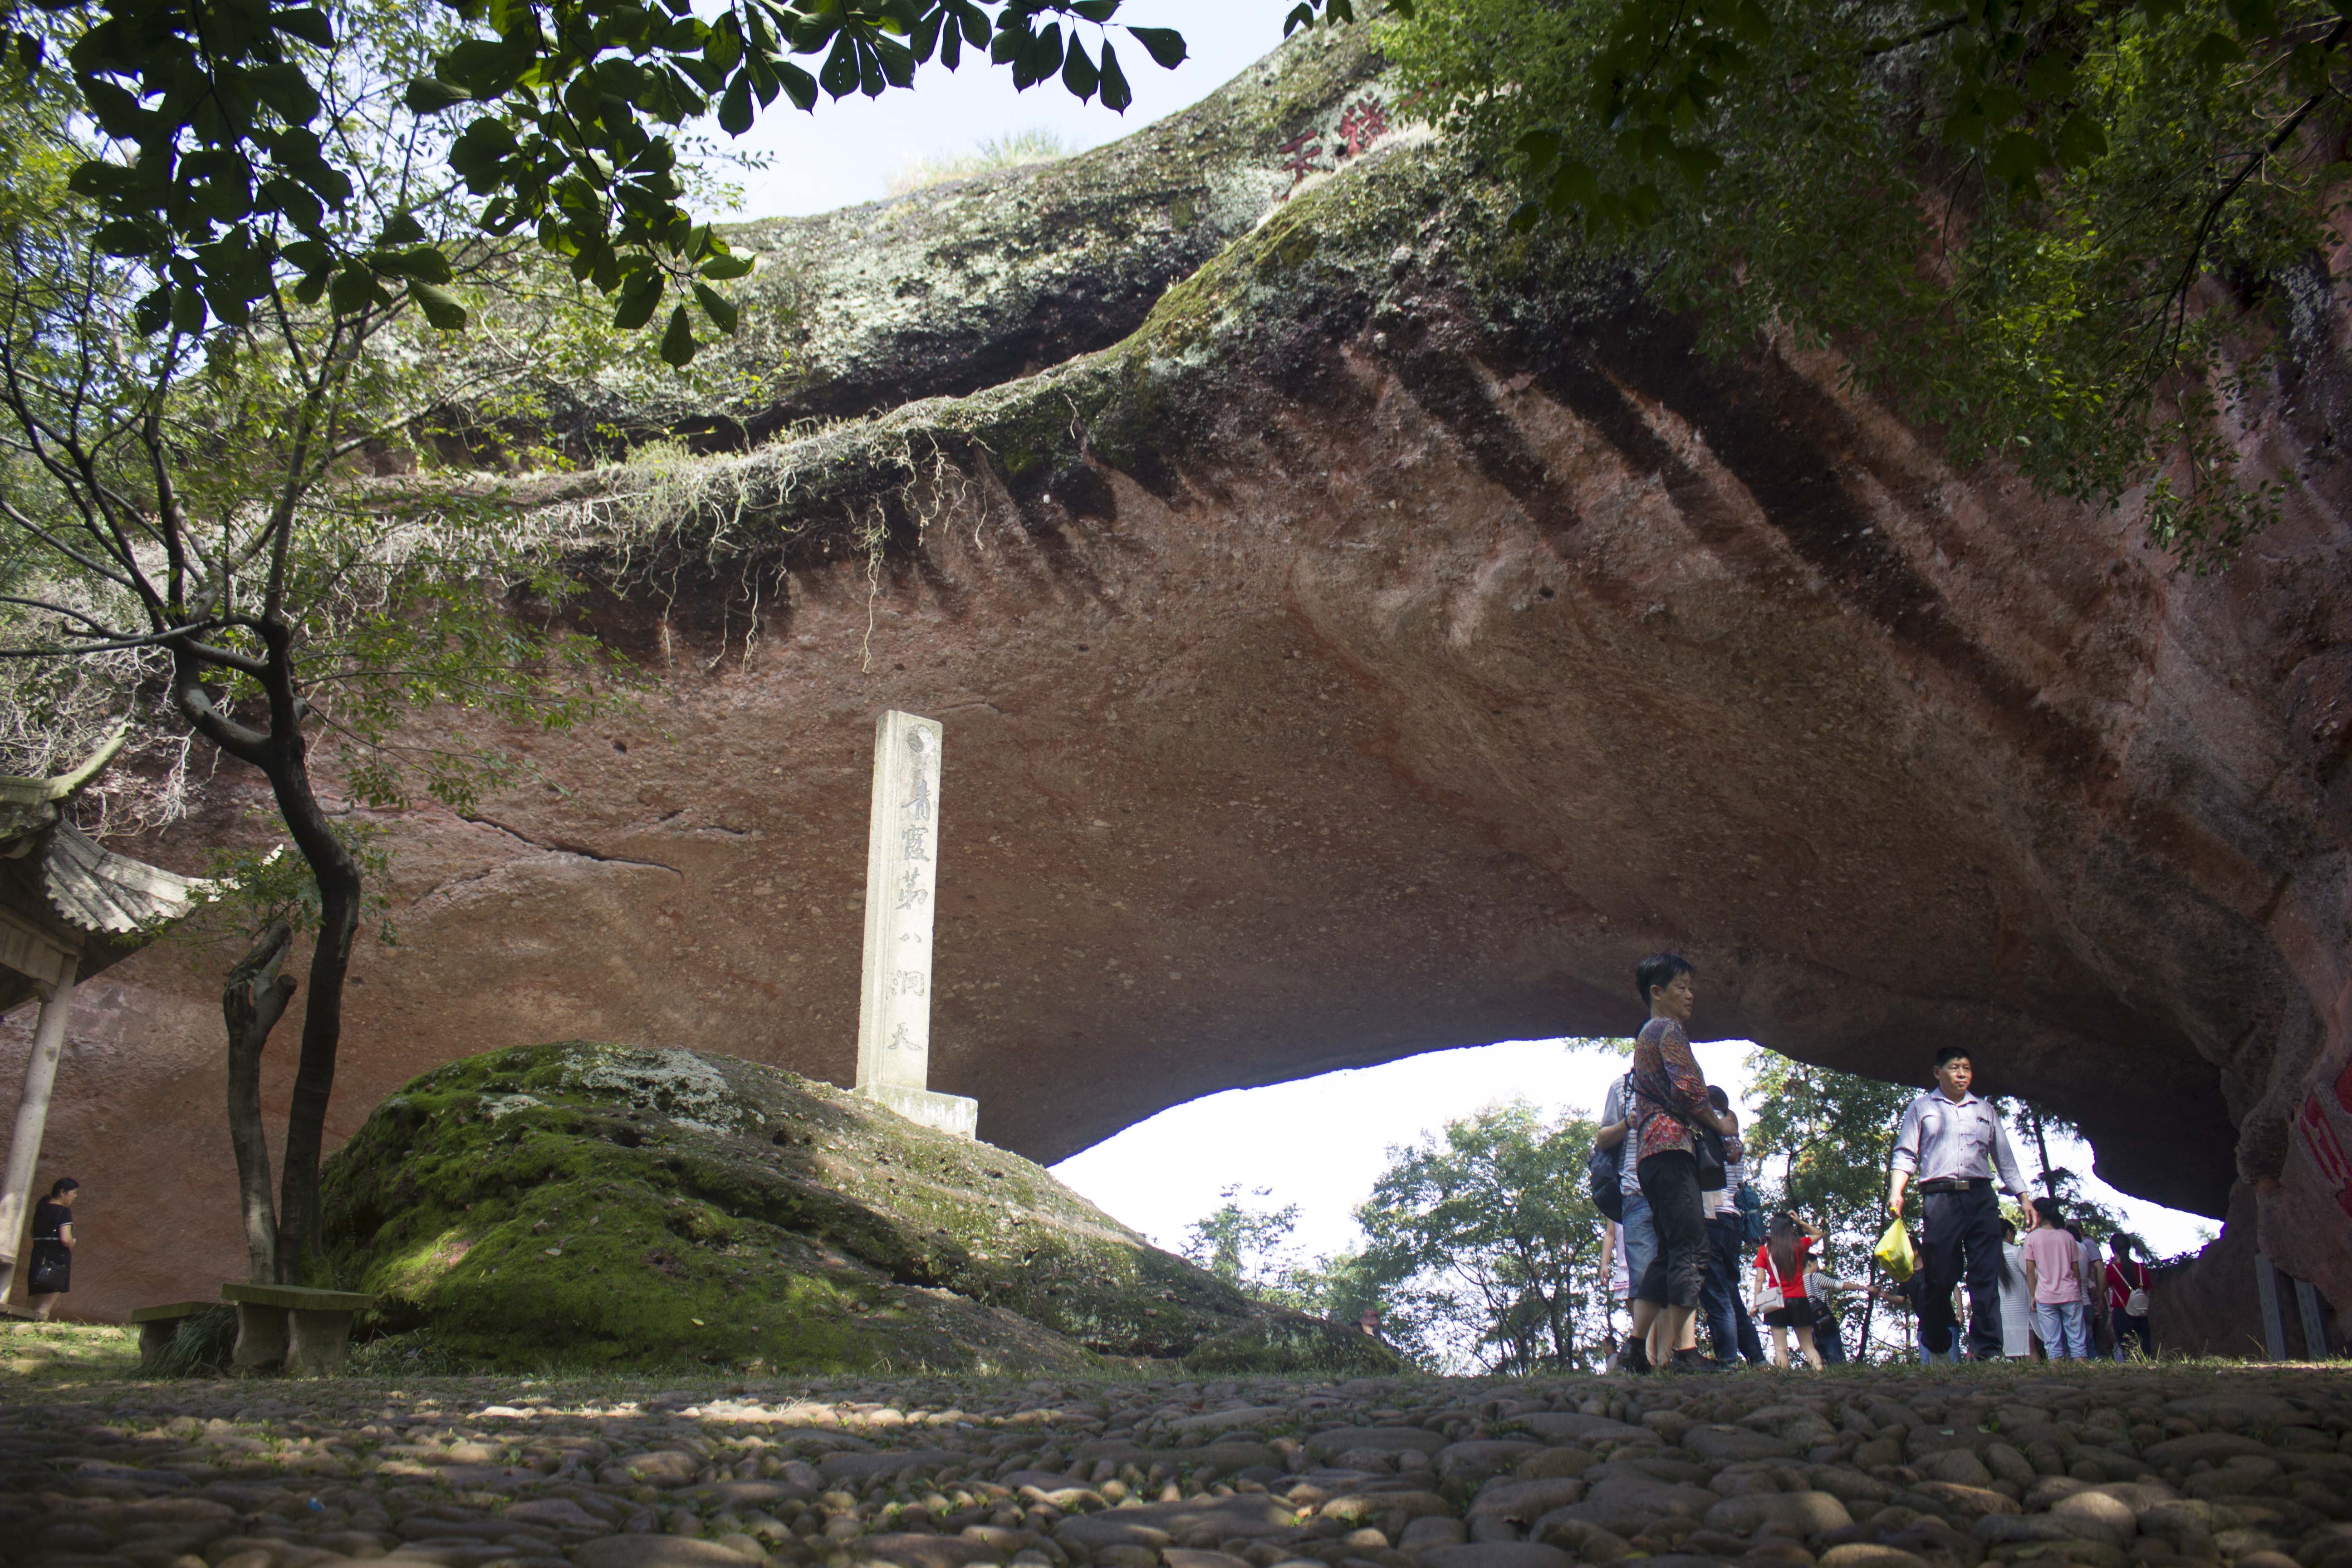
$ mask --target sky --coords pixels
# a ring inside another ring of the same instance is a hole
[[[1486,1107],[1521,1095],[1551,1116],[1571,1107],[1588,1115],[1599,1110],[1610,1082],[1626,1069],[1622,1058],[1556,1040],[1513,1042],[1425,1054],[1391,1063],[1255,1089],[1225,1091],[1170,1109],[1056,1164],[1054,1173],[1100,1207],[1170,1250],[1180,1250],[1190,1224],[1219,1207],[1225,1186],[1271,1189],[1259,1208],[1297,1203],[1302,1209],[1294,1239],[1308,1257],[1361,1244],[1352,1214],[1387,1163],[1388,1151]],[[2093,1177],[2084,1184],[2089,1195],[2120,1208],[2159,1258],[2193,1248],[2215,1227],[2207,1219],[2126,1196]],[[1746,1103],[1748,1041],[1701,1043],[1693,1048],[1707,1079]],[[2052,1138],[2053,1163],[2088,1172],[2092,1160],[2081,1142]]]
[[[745,191],[735,217],[810,215],[884,197],[890,174],[912,163],[969,153],[988,138],[1035,128],[1052,131],[1076,152],[1114,141],[1199,100],[1280,44],[1282,20],[1295,0],[1124,0],[1120,22],[1176,27],[1185,36],[1191,56],[1172,72],[1160,68],[1115,27],[1110,34],[1136,100],[1122,115],[1073,98],[1055,79],[1016,94],[1008,69],[966,57],[961,69],[950,74],[935,61],[919,69],[913,90],[892,89],[875,100],[856,94],[836,102],[821,97],[814,112],[803,113],[780,98],[732,147],[772,158],[768,169],[729,174]],[[800,62],[813,70],[819,56]],[[1092,54],[1094,28],[1085,29]]]

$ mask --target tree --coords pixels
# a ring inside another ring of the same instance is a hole
[[[2266,309],[2296,278],[2325,281],[2341,187],[2347,13],[2332,0],[1901,0],[1854,7],[1782,0],[1592,0],[1543,6],[1515,0],[1426,0],[1385,39],[1431,107],[1496,171],[1525,184],[1524,226],[1564,216],[1622,252],[1660,300],[1697,310],[1720,352],[1778,331],[1804,345],[1832,343],[1866,386],[1939,437],[1955,462],[2002,458],[2051,494],[2143,509],[2151,537],[2194,567],[2216,563],[2277,509],[2277,488],[2237,479],[2232,407],[2262,368]]]
[[[590,711],[588,645],[533,628],[568,591],[552,556],[483,507],[420,481],[404,493],[395,520],[357,492],[364,459],[392,446],[429,456],[434,420],[457,405],[494,411],[576,309],[562,290],[533,292],[512,250],[471,240],[471,218],[434,172],[441,142],[433,122],[403,106],[397,85],[438,41],[425,14],[376,8],[308,62],[308,81],[332,132],[318,154],[349,191],[337,231],[408,247],[411,287],[396,293],[370,274],[339,273],[321,289],[293,265],[266,267],[261,291],[234,321],[153,310],[153,276],[114,255],[73,174],[88,147],[79,106],[15,87],[0,104],[19,180],[3,212],[8,275],[0,284],[0,661],[47,668],[100,668],[115,706],[183,731],[261,773],[299,858],[313,944],[269,1258],[250,1228],[255,1265],[299,1280],[319,1247],[318,1169],[339,1044],[345,976],[362,914],[364,834],[319,794],[313,742],[331,737],[355,804],[401,804],[416,773],[436,796],[459,803],[504,760],[404,736],[403,716],[436,701],[487,709],[516,722],[562,726]],[[225,999],[239,1074],[257,1072],[260,1044],[286,1001],[276,937],[257,947]],[[237,1130],[241,1166],[257,1153],[267,1170],[255,1126]],[[469,310],[481,318],[465,340],[446,333]],[[247,1225],[256,1224],[251,1169],[245,1171]]]
[[[1604,1221],[1591,1206],[1583,1180],[1594,1128],[1577,1115],[1548,1126],[1525,1101],[1514,1101],[1449,1124],[1418,1146],[1391,1150],[1391,1162],[1356,1215],[1370,1239],[1356,1267],[1386,1303],[1389,1337],[1429,1365],[1474,1364],[1485,1370],[1517,1373],[1582,1366],[1607,1325],[1607,1281],[1598,1276]]]
[[[1189,1226],[1182,1256],[1257,1300],[1318,1316],[1351,1321],[1378,1302],[1357,1254],[1346,1253],[1305,1259],[1292,1240],[1300,1210],[1296,1203],[1265,1209],[1248,1201],[1239,1184],[1223,1189],[1221,1207]],[[1271,1195],[1271,1189],[1258,1188],[1246,1196],[1262,1199]]]
[[[676,365],[698,349],[689,308],[731,333],[735,310],[716,285],[751,269],[714,228],[693,218],[677,129],[711,113],[734,136],[781,96],[806,111],[817,100],[912,87],[916,67],[934,58],[951,70],[970,56],[1009,69],[1018,89],[1055,79],[1077,97],[1123,112],[1132,100],[1113,28],[1165,68],[1187,54],[1179,32],[1114,23],[1121,0],[735,0],[698,10],[686,0],[445,0],[457,30],[425,58],[402,62],[408,109],[465,121],[445,147],[447,165],[484,204],[471,216],[490,237],[527,232],[613,303],[616,325],[642,327],[672,300],[660,352]],[[68,80],[106,140],[87,147],[70,178],[93,206],[100,247],[151,274],[139,319],[142,331],[244,322],[291,266],[310,290],[405,289],[427,310],[450,311],[431,253],[449,255],[437,238],[352,223],[358,195],[331,151],[334,121],[320,63],[384,21],[372,6],[234,0],[14,0],[0,16],[17,70]],[[1351,16],[1349,0],[1299,0],[1289,26]]]

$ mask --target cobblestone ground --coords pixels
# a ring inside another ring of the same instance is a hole
[[[348,1561],[510,1568],[835,1568],[867,1561],[933,1568],[1009,1563],[1026,1568],[1559,1568],[1647,1555],[1657,1568],[1733,1561],[1755,1568],[1960,1568],[2039,1557],[2105,1568],[2190,1562],[2252,1568],[2352,1568],[2352,1370],[2204,1366],[1927,1370],[1515,1380],[982,1382],[928,1378],[646,1386],[519,1379],[377,1382],[0,1380],[0,1560],[53,1568],[335,1568]]]

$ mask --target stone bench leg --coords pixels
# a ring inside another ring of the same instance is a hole
[[[232,1357],[235,1368],[252,1373],[283,1363],[288,1354],[288,1313],[284,1309],[241,1302],[236,1304],[238,1331]]]
[[[347,1358],[349,1332],[353,1315],[351,1311],[294,1309],[285,1314],[290,1324],[284,1370],[291,1376],[333,1376],[341,1373]]]
[[[152,1373],[157,1371],[167,1350],[174,1341],[181,1326],[187,1320],[176,1318],[147,1321],[140,1325],[140,1355],[142,1371]]]

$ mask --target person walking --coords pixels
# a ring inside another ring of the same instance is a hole
[[[2026,1196],[2025,1184],[1996,1110],[1971,1091],[1973,1060],[1964,1047],[1946,1046],[1936,1052],[1936,1088],[1916,1098],[1902,1117],[1894,1148],[1888,1211],[1900,1218],[1908,1186],[1916,1175],[1924,1202],[1923,1247],[1927,1285],[1922,1306],[1923,1343],[1949,1343],[1942,1330],[1958,1326],[1950,1304],[1952,1288],[1965,1278],[1970,1299],[1969,1351],[1972,1360],[1988,1361],[2000,1356],[2003,1343],[2000,1321],[2001,1215],[1993,1174],[2021,1204]]]
[[[1702,1125],[1728,1135],[1734,1125],[1708,1102],[1706,1080],[1691,1051],[1685,1027],[1696,1005],[1695,967],[1678,954],[1662,952],[1642,961],[1635,970],[1636,984],[1652,1013],[1636,1039],[1633,1062],[1634,1124],[1628,1136],[1639,1136],[1641,1155],[1637,1175],[1656,1236],[1657,1249],[1635,1290],[1636,1322],[1644,1330],[1656,1321],[1667,1346],[1677,1346],[1697,1307],[1707,1268],[1708,1241],[1694,1133]],[[1696,1350],[1676,1350],[1671,1363],[1679,1369],[1696,1370],[1706,1364]]]
[[[1788,1338],[1793,1330],[1801,1357],[1817,1371],[1825,1364],[1814,1339],[1814,1304],[1806,1293],[1807,1258],[1822,1236],[1820,1229],[1784,1212],[1773,1217],[1766,1242],[1759,1247],[1753,1261],[1755,1288],[1765,1324],[1772,1330],[1771,1364],[1784,1370],[1788,1365]],[[1775,1293],[1780,1299],[1777,1307],[1771,1303]]]
[[[2003,1218],[2003,1268],[2000,1289],[2004,1355],[2011,1359],[2032,1359],[2033,1304],[2032,1288],[2024,1268],[2022,1245],[2015,1223]]]
[[[2114,1327],[2114,1360],[2123,1362],[2134,1355],[2151,1360],[2157,1352],[2149,1321],[2149,1291],[2152,1279],[2140,1245],[2131,1235],[2119,1233],[2109,1240],[2110,1260],[2106,1263],[2104,1278],[2107,1311]]]
[[[1632,1296],[1658,1251],[1648,1200],[1641,1189],[1638,1177],[1640,1142],[1634,1121],[1633,1074],[1630,1070],[1612,1085],[1603,1105],[1602,1123],[1596,1131],[1595,1145],[1604,1149],[1621,1147],[1619,1186],[1622,1219],[1613,1230],[1614,1258],[1625,1272],[1627,1284],[1619,1299],[1626,1302],[1633,1328],[1619,1352],[1617,1368],[1639,1374],[1649,1371],[1653,1361],[1646,1341],[1657,1310],[1645,1308]],[[1664,1361],[1666,1347],[1662,1346],[1657,1360]]]
[[[1804,1277],[1806,1299],[1811,1303],[1814,1343],[1824,1365],[1847,1365],[1849,1357],[1843,1340],[1842,1308],[1838,1296],[1848,1293],[1871,1293],[1867,1282],[1844,1279],[1821,1270],[1816,1263],[1809,1266]]]
[[[2087,1234],[2080,1219],[2069,1221],[2066,1226],[2078,1247],[2082,1277],[2085,1282],[2089,1336],[2095,1353],[2102,1359],[2114,1355],[2116,1344],[2105,1289],[2099,1288],[2105,1273],[2105,1255],[2099,1239]]]
[[[1714,1202],[1706,1221],[1710,1261],[1701,1300],[1717,1367],[1727,1370],[1738,1366],[1744,1342],[1756,1343],[1756,1331],[1747,1311],[1740,1286],[1747,1220],[1737,1200],[1745,1184],[1744,1152],[1737,1135],[1738,1118],[1721,1086],[1708,1086],[1707,1100],[1718,1114],[1728,1119],[1734,1131],[1725,1139],[1726,1186],[1720,1193],[1702,1194]]]
[[[59,1297],[69,1291],[71,1255],[76,1244],[71,1212],[79,1184],[71,1177],[58,1178],[44,1199],[36,1205],[31,1225],[30,1267],[26,1281],[26,1304],[36,1321],[48,1321]]]
[[[2024,1238],[2021,1250],[2039,1333],[2052,1360],[2090,1358],[2087,1313],[2087,1283],[2077,1246],[2063,1224],[2057,1201],[2045,1197],[2032,1200],[2038,1222]]]

